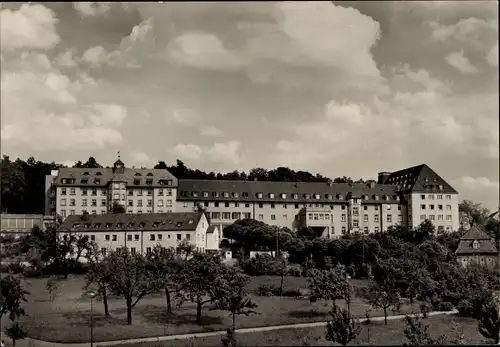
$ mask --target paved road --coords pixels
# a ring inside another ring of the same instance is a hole
[[[112,341],[94,342],[94,347],[99,347],[119,345],[146,342],[155,342],[171,340],[186,339],[197,337],[206,337],[226,334],[226,330],[222,331],[204,332],[186,334],[132,339]],[[312,328],[325,326],[327,322],[315,322],[311,323],[305,323],[260,327],[236,329],[236,333],[247,333],[296,328]],[[74,344],[58,343],[49,342],[27,338],[27,339],[17,342],[15,347],[89,347],[90,343],[76,343]],[[428,316],[457,314],[457,310],[443,312],[439,311],[430,312]],[[394,320],[403,319],[406,315],[396,315],[392,316],[388,316],[387,320]],[[384,316],[371,318],[372,321],[384,321]],[[359,320],[362,322],[366,320],[366,317]]]

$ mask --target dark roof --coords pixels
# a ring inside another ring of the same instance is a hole
[[[492,218],[497,217],[497,219],[500,215],[499,214],[500,211],[497,211],[491,214],[487,217],[487,220]]]
[[[419,192],[432,193],[457,194],[457,191],[435,172],[425,164],[420,165],[394,172],[393,171],[383,183],[399,186],[403,190],[407,192]]]
[[[125,168],[123,173],[113,173],[113,169],[109,168],[60,168],[55,181],[57,186],[76,187],[88,186],[91,187],[104,187],[112,181],[119,181],[126,182],[127,186],[140,187],[164,187],[170,186],[174,187],[177,186],[177,179],[168,171],[164,169],[159,169]],[[62,179],[73,179],[73,183],[62,183]],[[82,183],[82,180],[87,180],[87,183]]]
[[[71,215],[66,218],[58,230],[59,232],[96,231],[124,231],[128,230],[132,231],[145,230],[179,231],[182,230],[188,231],[195,230],[203,214],[200,212],[190,212],[188,213],[156,213],[134,214],[112,214],[88,215],[87,220],[82,220],[82,215]],[[105,227],[108,223],[109,227]]]
[[[498,254],[498,251],[495,245],[493,240],[487,233],[477,226],[472,226],[461,238],[457,250],[454,252],[458,255],[471,254],[469,255],[478,254]],[[472,247],[475,240],[479,243],[479,247],[477,250]]]
[[[216,227],[212,225],[211,224],[207,230],[207,233],[214,233],[216,228]]]
[[[202,201],[225,201],[272,202],[270,201],[297,203],[303,202],[330,203],[344,201],[348,195],[362,199],[367,203],[400,203],[397,187],[393,185],[383,185],[363,183],[355,183],[351,184],[345,183],[297,182],[248,181],[216,180],[192,180],[178,179],[177,200]],[[262,194],[262,198],[257,197],[258,192]],[[319,199],[315,198],[315,194],[319,194]],[[295,199],[293,194],[297,194]]]

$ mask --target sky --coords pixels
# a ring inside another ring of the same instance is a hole
[[[151,167],[160,159],[172,165],[179,158],[189,167],[218,172],[284,166],[329,176],[374,179],[380,171],[392,171],[426,163],[459,191],[461,198],[475,200],[496,211],[499,204],[498,10],[496,1],[337,2],[145,3],[50,3],[2,4],[0,9],[1,85],[1,154],[69,164],[94,156],[100,164],[111,165],[120,150],[125,165]]]

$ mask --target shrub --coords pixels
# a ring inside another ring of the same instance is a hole
[[[442,302],[440,302],[436,307],[437,310],[440,311],[450,311],[454,309],[454,305],[450,302],[446,301]]]
[[[301,266],[298,264],[292,264],[288,266],[287,273],[289,276],[300,277],[302,276],[303,271],[302,266]]]
[[[279,293],[279,289],[277,286],[262,284],[263,285],[259,285],[257,292],[259,296],[272,296],[276,295],[274,294],[277,290]]]
[[[261,255],[256,255],[256,257],[251,259],[241,261],[241,267],[243,271],[247,274],[251,276],[272,275],[279,275],[279,269],[280,261],[275,260],[270,256],[266,254]]]
[[[301,291],[298,289],[286,289],[288,290],[283,290],[282,295],[282,296],[287,297],[301,297],[302,295]]]
[[[15,262],[7,265],[6,270],[6,272],[17,274],[23,273],[25,269],[25,267],[24,265],[20,263]]]

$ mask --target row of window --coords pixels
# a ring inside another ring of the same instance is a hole
[[[218,212],[212,212],[211,214],[211,218],[217,220],[221,219],[226,220],[234,220],[251,218],[252,213],[246,212]]]
[[[436,220],[435,217],[435,215],[430,215],[428,216],[424,214],[425,215],[420,215],[421,222],[422,221],[426,221],[424,220],[428,219],[432,221]],[[444,220],[444,216],[442,215],[437,215],[437,220],[440,221]],[[446,221],[452,221],[452,215],[446,215]]]
[[[163,239],[163,235],[161,234],[150,234],[150,241],[162,241]],[[140,239],[140,235],[138,234],[128,234],[127,237],[127,241],[139,241]],[[118,241],[117,234],[106,234],[105,237],[105,241]],[[176,240],[181,241],[182,239],[182,234],[178,233],[177,235],[176,233]],[[189,234],[185,234],[185,240],[191,240],[191,235]],[[91,241],[95,241],[95,235],[90,235],[90,239]],[[171,239],[171,234],[167,234],[167,239]],[[202,241],[204,241],[205,235],[202,234]]]
[[[163,207],[164,205],[167,207],[172,207],[172,200],[165,200],[165,201],[160,199],[160,200],[157,201],[157,206],[159,207]],[[153,201],[154,200],[151,199],[147,200],[147,205],[148,207],[152,207],[153,205]],[[143,201],[141,200],[136,200],[138,208],[143,206]],[[128,200],[128,206],[133,207],[134,205],[134,200]]]
[[[299,199],[299,194],[295,193],[291,194],[283,193],[277,194],[273,193],[269,193],[265,195],[271,199],[279,198],[284,199],[291,198],[295,200]],[[333,200],[334,198],[333,194],[326,194],[322,195],[317,193],[313,194],[305,193],[301,197],[305,199],[314,199],[319,200],[323,198],[329,200]],[[211,196],[215,198],[221,197],[226,198],[239,198],[240,194],[237,192],[228,193],[230,192],[222,192],[220,195],[219,192],[212,192]],[[187,191],[181,191],[180,195],[184,197],[190,196],[195,198],[200,196],[198,192],[191,192],[191,194]],[[343,200],[347,197],[342,194],[338,194],[334,197],[338,200]],[[264,198],[265,194],[260,192],[255,194],[256,198],[260,199]],[[241,198],[249,198],[250,196],[248,192],[241,192]],[[382,200],[390,200],[392,196],[386,195],[382,195]],[[209,192],[201,192],[201,196],[205,198],[209,197]],[[375,194],[370,197],[374,200],[379,200],[380,196]],[[365,194],[362,197],[363,200],[369,200],[370,196]],[[392,198],[394,200],[399,200],[399,195],[393,195]],[[357,199],[356,198],[354,202],[357,203]]]
[[[308,215],[308,219],[311,220],[334,220],[334,215],[332,214],[316,213],[309,213]],[[346,214],[342,214],[341,217],[341,222],[346,222],[347,218]],[[373,216],[374,222],[378,222],[380,221],[379,216],[380,215],[375,215]],[[392,222],[392,215],[388,214],[386,217],[387,222]],[[369,222],[369,217],[368,215],[364,215],[363,221],[365,222]],[[402,216],[398,214],[398,222],[402,222]],[[353,219],[353,223],[357,224],[358,223],[359,223],[357,219]]]
[[[169,189],[157,189],[158,196],[172,196],[172,189],[168,188]],[[99,191],[101,192],[101,196],[107,196],[107,190],[103,189],[102,190],[96,189],[90,189],[90,195],[93,196],[97,196]],[[128,195],[133,196],[135,191],[135,196],[143,196],[144,190],[142,189],[133,189],[128,191]],[[88,189],[81,188],[81,196],[85,196],[89,195]],[[76,196],[76,188],[69,188],[69,195]],[[61,195],[68,195],[68,191],[67,188],[61,188]],[[147,196],[152,196],[154,191],[150,190],[146,190],[145,192]],[[120,189],[119,187],[114,189]]]
[[[434,194],[429,194],[426,196],[425,194],[422,194],[421,197],[422,200],[425,200],[427,196],[427,199],[429,200],[434,200]],[[437,196],[436,194],[436,199],[439,200],[443,200],[443,195],[439,194]],[[445,195],[446,200],[451,200],[451,195]]]
[[[62,178],[61,181],[62,184],[74,184],[76,183],[76,179],[72,178]],[[161,185],[173,185],[173,180],[166,180],[162,179],[157,182]],[[82,177],[80,181],[80,184],[89,184],[89,177]],[[100,185],[102,181],[101,182],[101,178],[94,177],[92,181],[93,184]],[[149,178],[147,177],[145,181],[147,185],[152,185],[153,183],[153,178]],[[133,182],[135,185],[139,185],[141,181],[140,177],[139,179],[134,177],[134,181]],[[121,183],[115,183],[113,184],[115,188],[116,189],[120,189],[118,185]],[[101,176],[99,175],[95,174],[97,175],[95,176]]]
[[[434,204],[430,204],[429,206],[428,204],[429,209],[433,210],[435,209],[435,205]],[[440,204],[436,206],[438,210],[443,210],[443,205]],[[421,209],[424,210],[426,209],[427,205],[423,204],[420,205]],[[451,205],[446,205],[446,210],[452,210]]]
[[[129,250],[131,255],[136,255],[137,251],[136,247],[130,247]],[[101,254],[106,257],[108,248],[101,248]],[[149,255],[152,253],[152,247],[146,247],[146,254]],[[200,252],[204,252],[206,248],[200,247],[196,247],[196,251]],[[181,255],[183,251],[181,248],[176,248],[176,251],[177,255]],[[120,252],[122,248],[118,247],[117,249],[116,247],[116,252]],[[167,248],[162,248],[162,249],[161,253],[165,253],[166,249]]]
[[[311,204],[306,203],[302,204],[297,203],[293,204],[293,205],[296,210],[302,207],[317,208],[324,208],[326,204]],[[213,207],[221,207],[221,203],[225,207],[240,207],[240,202],[226,202],[222,203],[216,202],[212,202]],[[190,202],[183,202],[183,207],[185,208],[189,207]],[[203,202],[204,207],[210,207],[210,202]],[[244,203],[244,208],[250,208],[251,204],[249,203]],[[289,204],[283,204],[280,206],[284,209],[288,208]],[[264,203],[258,203],[258,208],[264,208]],[[270,208],[276,208],[276,203],[270,203]],[[374,205],[373,207],[375,211],[378,211],[379,207],[378,205]],[[342,210],[346,210],[346,205],[340,205]],[[369,206],[366,205],[362,207],[366,211],[368,210]],[[191,205],[196,207],[198,204],[198,202],[195,202]],[[329,208],[333,210],[335,205],[329,205]],[[388,211],[392,208],[389,204],[387,207]],[[353,207],[353,210],[358,210],[358,207]],[[401,206],[398,206],[398,210],[401,210]]]

